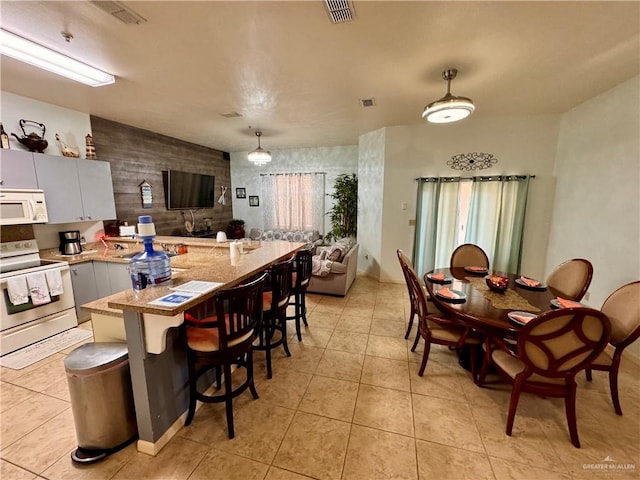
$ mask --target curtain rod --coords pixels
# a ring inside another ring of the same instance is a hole
[[[289,173],[261,173],[260,176],[270,176],[289,175],[326,175],[326,172],[291,172]]]
[[[500,180],[505,179],[509,180],[531,178],[536,178],[536,175],[493,175],[491,176],[484,176],[462,177],[421,177],[415,178],[415,181],[423,181],[425,182],[442,180],[451,182],[455,181],[464,180],[473,180],[478,179],[482,181]]]

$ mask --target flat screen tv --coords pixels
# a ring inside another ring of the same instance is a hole
[[[167,209],[212,208],[214,205],[214,176],[173,170],[164,171],[165,194]]]

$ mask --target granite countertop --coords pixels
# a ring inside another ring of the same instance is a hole
[[[283,259],[307,244],[286,241],[254,242],[244,244],[244,254],[231,259],[229,248],[230,241],[219,243],[215,239],[184,237],[158,236],[154,238],[154,248],[161,251],[160,244],[165,244],[171,246],[179,244],[187,245],[188,253],[170,256],[171,267],[184,270],[172,274],[172,287],[193,280],[207,281],[224,283],[226,287],[231,287],[263,270],[265,266],[276,260]],[[167,286],[150,288],[134,293],[132,289],[117,293],[82,305],[83,308],[91,312],[117,317],[122,317],[124,309],[147,313],[173,316],[216,294],[211,292],[178,307],[165,307],[148,305],[148,302],[172,292]],[[121,255],[144,251],[142,244],[139,240],[128,237],[109,237],[106,241],[108,248],[101,242],[85,245],[83,253],[76,255],[61,255],[57,249],[40,250],[40,258],[67,262],[71,265],[91,261],[111,262],[125,264],[129,264],[130,258],[120,258]],[[115,243],[124,244],[129,248],[115,249]]]
[[[280,260],[284,259],[306,245],[306,243],[281,241],[263,242],[261,247],[231,258],[227,249],[211,248],[205,253],[199,252],[193,252],[172,258],[172,267],[175,259],[191,256],[190,265],[199,264],[173,277],[172,288],[191,280],[225,283],[226,288],[232,287],[261,272],[269,265]],[[168,286],[159,286],[136,292],[129,290],[118,293],[108,297],[107,307],[115,309],[126,310],[166,316],[174,316],[190,308],[215,295],[215,291],[207,293],[177,307],[165,307],[153,305],[149,305],[149,302],[172,292]]]

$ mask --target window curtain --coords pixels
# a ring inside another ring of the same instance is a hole
[[[418,187],[416,225],[413,261],[415,270],[420,277],[432,269],[448,266],[451,253],[455,247],[457,230],[459,183],[459,177],[420,178]]]
[[[518,273],[521,267],[523,234],[526,206],[530,176],[502,176],[498,177],[474,177],[473,182],[468,223],[465,238],[465,243],[473,243],[481,247],[489,257],[492,269],[503,272]]]
[[[264,175],[262,179],[265,202],[265,227],[271,229],[294,230],[317,230],[324,235],[324,210],[325,188],[325,175],[321,173],[294,173],[292,174],[274,174]]]

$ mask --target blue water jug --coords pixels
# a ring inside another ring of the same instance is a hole
[[[144,251],[134,256],[130,261],[130,270],[132,285],[134,291],[139,291],[151,286],[167,285],[171,285],[171,270],[169,257],[163,252],[153,250],[153,239],[155,236],[155,227],[150,216],[146,215],[138,217],[138,235],[142,239],[144,247]]]

